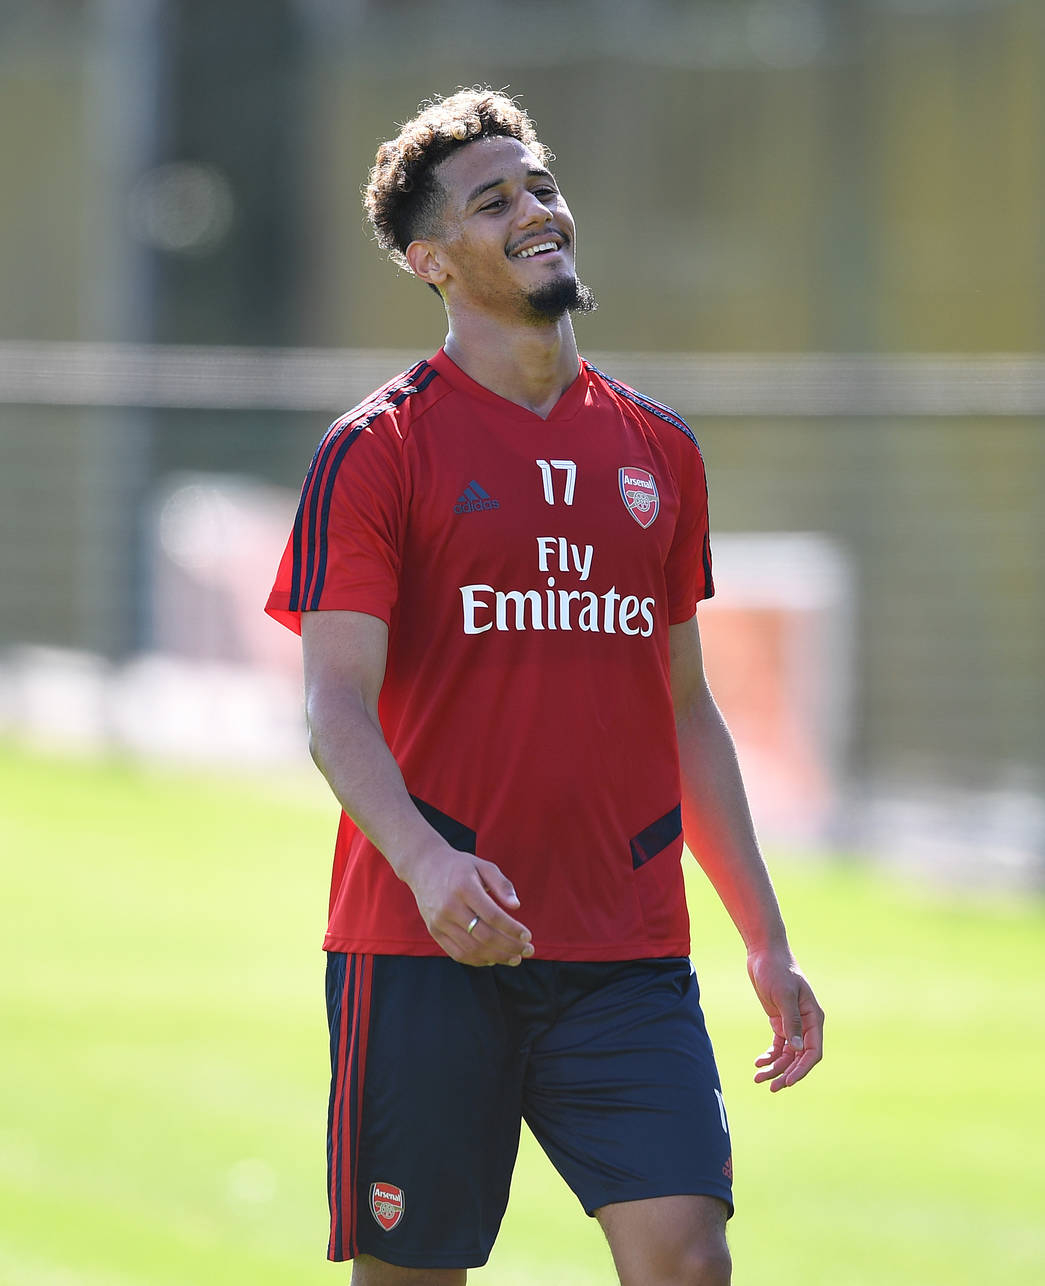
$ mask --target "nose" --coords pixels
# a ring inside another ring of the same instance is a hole
[[[539,226],[552,220],[552,213],[542,201],[532,192],[526,190],[521,200],[518,221],[521,227]]]

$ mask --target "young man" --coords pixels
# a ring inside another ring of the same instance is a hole
[[[695,439],[677,414],[580,362],[569,313],[595,306],[575,272],[576,228],[528,116],[502,94],[468,90],[429,104],[378,152],[365,200],[380,243],[442,297],[450,326],[444,346],[334,423],[316,452],[267,611],[302,635],[311,751],[342,806],[326,939],[332,1070],[328,1144],[332,1260],[353,1259],[356,1286],[459,1286],[488,1256],[504,1210],[523,1117],[588,1212],[600,1220],[624,1286],[728,1283],[732,1161],[721,1090],[698,1001],[680,863],[683,833],[745,940],[750,976],[774,1034],[756,1077],[777,1090],[799,1081],[821,1057],[823,1014],[795,962],[753,831],[731,739],[705,683],[695,606],[713,592],[703,465]]]

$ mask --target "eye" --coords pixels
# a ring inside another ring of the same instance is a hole
[[[504,198],[497,197],[481,206],[480,209],[481,212],[488,211],[494,211],[502,207],[505,203]]]

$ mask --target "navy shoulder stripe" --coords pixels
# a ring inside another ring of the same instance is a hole
[[[609,376],[591,363],[585,361],[586,367],[609,385],[615,392],[684,433],[699,450],[699,445],[695,436],[686,422],[671,408],[638,392],[629,386]]]
[[[411,396],[427,388],[439,372],[426,361],[420,362],[381,388],[332,424],[318,446],[305,479],[294,524],[292,568],[289,606],[291,610],[317,610],[322,593],[327,565],[327,528],[337,474],[346,454],[362,433],[383,414],[400,406]]]

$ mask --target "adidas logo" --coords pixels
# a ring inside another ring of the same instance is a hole
[[[491,497],[477,481],[472,480],[456,501],[454,507],[454,513],[460,514],[499,509],[499,502]]]

